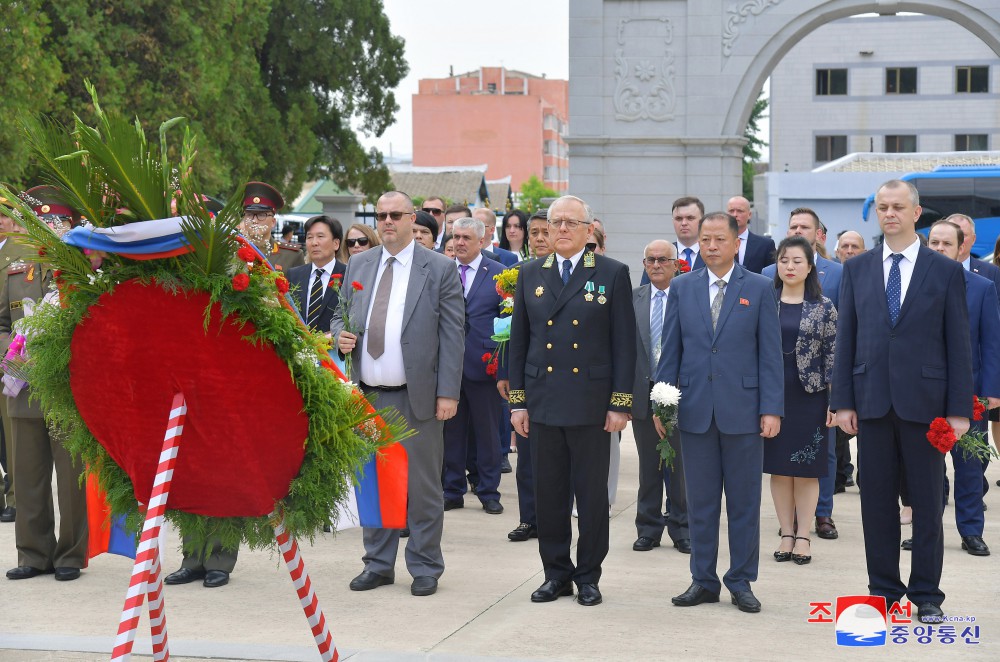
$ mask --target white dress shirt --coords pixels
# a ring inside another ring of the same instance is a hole
[[[323,269],[323,273],[321,279],[323,286],[323,292],[324,296],[329,285],[330,279],[337,259],[335,258],[324,265],[319,265],[313,264],[306,292],[306,311],[307,316],[311,305],[311,294],[314,281],[318,269]]]
[[[912,275],[915,263],[919,252],[920,242],[918,238],[915,238],[912,244],[902,251],[903,259],[899,260],[899,265],[901,280],[901,291],[900,306],[902,307]],[[887,244],[883,244],[883,266],[884,286],[887,287],[892,261],[891,256],[893,253],[892,249]]]
[[[695,261],[697,260],[700,253],[700,244],[696,241],[692,246],[688,247],[684,246],[681,242],[677,241],[675,243],[677,251],[677,258],[686,260],[690,268],[694,270]],[[686,258],[685,250],[691,249],[691,254],[690,259]]]
[[[464,290],[463,296],[467,298],[477,273],[481,265],[483,257],[481,252],[476,255],[473,261],[468,264],[469,270],[466,272]],[[457,269],[458,269],[461,282],[461,269],[462,263],[456,258]]]
[[[748,244],[749,228],[747,228],[743,233],[738,235],[740,241],[738,257],[737,261],[741,266],[745,264],[745,256]]]
[[[970,271],[971,269],[971,256],[965,259],[962,263],[963,267],[966,271]],[[2,248],[3,243],[0,243],[0,248]]]
[[[377,359],[373,359],[368,352],[368,333],[364,334],[359,371],[360,380],[372,386],[399,386],[406,383],[406,379],[401,342],[401,336],[405,302],[414,254],[416,244],[412,241],[397,254],[393,256],[383,247],[376,279],[372,286],[369,309],[366,313],[365,329],[368,329],[376,294],[389,257],[395,257],[395,261],[392,268],[392,288],[390,294],[384,333],[384,353]]]
[[[708,270],[709,286],[709,306],[710,308],[719,289],[715,282],[720,279],[710,270]],[[726,274],[721,278],[727,286],[731,279],[735,268],[735,263]]]
[[[558,269],[558,272],[561,278],[564,260],[569,259],[571,262],[570,275],[575,271],[575,269],[586,249],[586,246],[583,250],[568,258],[561,256],[557,253],[555,255],[555,265]]]

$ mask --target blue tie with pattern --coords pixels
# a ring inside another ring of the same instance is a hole
[[[651,324],[650,343],[650,378],[654,380],[661,352],[662,336],[664,293],[662,290],[656,290],[653,301]]]
[[[572,264],[571,260],[567,259],[563,261],[563,266],[561,274],[563,284],[567,285],[570,279],[571,273]]]
[[[895,326],[900,313],[901,303],[901,274],[899,266],[899,262],[903,258],[903,254],[895,253],[890,256],[893,262],[890,268],[889,276],[886,287],[886,294],[890,319],[892,326]]]

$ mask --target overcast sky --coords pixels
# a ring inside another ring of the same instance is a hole
[[[456,74],[478,69],[482,66],[501,66],[551,78],[568,78],[568,0],[506,0],[499,2],[480,0],[384,0],[385,13],[389,17],[392,32],[405,40],[405,55],[411,71],[396,90],[396,99],[400,107],[394,124],[379,138],[361,136],[365,145],[378,147],[386,156],[412,156],[412,95],[417,92],[419,78],[447,78],[450,65]]]

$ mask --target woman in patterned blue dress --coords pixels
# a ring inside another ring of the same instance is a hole
[[[816,271],[812,246],[803,237],[789,237],[781,242],[777,250],[775,285],[780,298],[779,310],[785,371],[785,414],[779,435],[764,442],[764,472],[771,474],[770,488],[780,526],[781,541],[773,556],[779,562],[791,560],[801,566],[811,561],[810,538],[794,530],[794,522],[809,523],[814,517],[819,491],[818,479],[827,474],[828,428],[832,418],[828,410],[828,392],[832,373],[837,315],[831,300],[823,296]]]

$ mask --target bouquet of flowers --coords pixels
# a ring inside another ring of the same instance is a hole
[[[943,454],[947,453],[957,444],[962,453],[964,459],[976,458],[981,461],[993,458],[1000,458],[995,448],[988,443],[986,431],[971,430],[956,440],[955,432],[945,418],[938,417],[933,420],[926,435],[931,444]],[[973,404],[973,421],[980,421],[985,413],[987,400],[975,397]]]
[[[494,277],[497,292],[502,298],[499,311],[500,317],[494,318],[494,332],[490,339],[498,343],[496,352],[484,354],[482,359],[486,367],[487,374],[495,378],[497,373],[497,366],[500,358],[505,350],[510,338],[511,315],[513,311],[514,299],[519,267],[515,266],[504,270]]]
[[[665,429],[665,434],[657,444],[656,449],[660,454],[661,462],[666,463],[668,467],[673,468],[673,462],[676,452],[669,443],[668,438],[677,422],[678,403],[681,397],[681,391],[673,385],[663,382],[658,382],[653,387],[650,394],[654,415],[659,419]]]
[[[362,283],[355,281],[352,282],[350,296],[344,296],[341,289],[342,281],[342,274],[333,274],[330,279],[329,286],[335,289],[339,296],[338,306],[343,320],[343,331],[357,335],[361,331],[352,322],[350,314],[354,293],[364,290]],[[345,375],[349,381],[351,377],[352,353],[345,353],[344,358]]]

